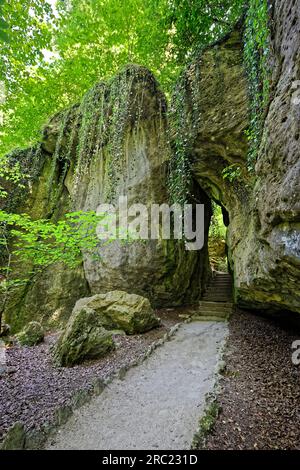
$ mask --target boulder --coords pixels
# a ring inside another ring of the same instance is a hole
[[[28,323],[26,327],[21,332],[16,335],[18,342],[22,345],[30,346],[34,346],[38,344],[43,341],[44,337],[44,331],[42,326],[39,322],[33,321]]]
[[[98,315],[96,311],[86,306],[80,308],[74,309],[65,329],[55,346],[53,351],[55,363],[59,366],[71,366],[81,362],[86,359],[93,359],[101,357],[114,348],[114,342],[112,336],[112,332],[107,331],[103,326],[101,316]]]
[[[143,333],[159,325],[160,321],[155,315],[148,299],[139,295],[133,294],[129,294],[123,291],[114,290],[105,294],[98,294],[91,297],[80,299],[75,305],[72,316],[83,309],[90,309],[96,312],[98,320],[104,328],[109,330],[116,329],[120,329],[129,334]]]

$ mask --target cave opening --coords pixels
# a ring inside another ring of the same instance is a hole
[[[229,224],[229,215],[227,211],[218,201],[212,200],[211,203],[212,210],[212,214],[210,223],[208,239],[208,248],[210,264],[213,271],[227,273],[229,272],[228,261],[228,252],[226,239],[227,237],[227,228]]]

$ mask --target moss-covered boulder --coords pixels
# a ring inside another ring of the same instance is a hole
[[[27,326],[19,333],[15,336],[20,344],[25,346],[34,346],[38,344],[43,341],[44,337],[44,331],[42,326],[39,322],[34,321],[30,322],[29,322]]]
[[[79,300],[74,307],[73,314],[84,309],[91,309],[96,312],[97,316],[103,327],[109,330],[120,329],[124,331],[128,334],[132,334],[143,333],[155,327],[159,326],[160,320],[156,317],[148,299],[142,296],[134,294],[129,294],[123,291],[116,290],[103,294],[98,294],[88,298],[84,298]]]
[[[74,310],[68,322],[65,330],[60,337],[53,350],[54,360],[58,366],[71,366],[75,364],[80,363],[86,359],[93,359],[101,357],[114,348],[114,343],[111,332],[107,331],[103,326],[101,318],[92,308],[84,307]]]

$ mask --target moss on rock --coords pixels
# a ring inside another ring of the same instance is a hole
[[[73,311],[74,314],[82,309],[91,309],[95,311],[99,322],[107,329],[120,329],[124,331],[128,334],[132,334],[143,333],[155,327],[159,326],[160,320],[156,317],[148,299],[142,296],[133,294],[129,294],[123,291],[112,291],[105,294],[98,294],[89,298],[80,299],[76,304]]]
[[[18,341],[21,345],[28,346],[34,346],[38,344],[43,341],[44,337],[44,331],[42,326],[39,322],[33,321],[32,320],[24,329],[24,330],[17,334],[16,337]]]
[[[101,357],[114,348],[114,343],[111,332],[107,331],[103,326],[101,320],[95,311],[88,307],[84,307],[73,312],[68,322],[65,330],[60,337],[54,348],[53,353],[55,363],[59,366],[71,366],[81,362],[86,359],[93,359]]]

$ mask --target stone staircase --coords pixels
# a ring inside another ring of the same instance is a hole
[[[206,290],[202,299],[199,303],[199,309],[193,316],[193,320],[212,321],[226,321],[230,315],[233,306],[232,299],[232,283],[230,274],[215,272],[209,285]]]

